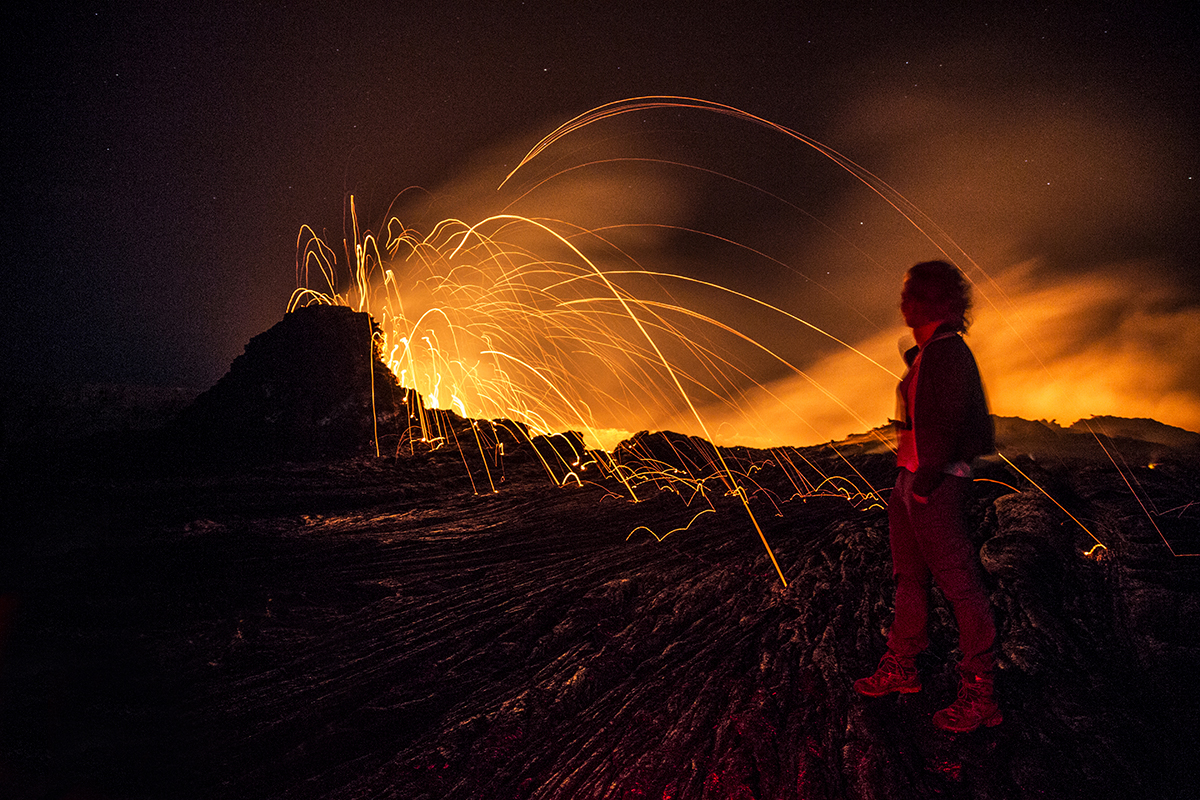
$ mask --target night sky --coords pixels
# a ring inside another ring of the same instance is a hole
[[[990,13],[915,4],[573,3],[81,3],[5,12],[6,47],[5,380],[209,387],[251,338],[280,320],[294,285],[297,233],[307,223],[340,250],[348,195],[354,194],[361,225],[378,230],[395,198],[411,186],[406,222],[427,231],[437,219],[497,212],[550,168],[597,157],[598,140],[609,157],[653,155],[726,172],[792,202],[804,215],[744,197],[731,185],[649,169],[611,208],[555,207],[552,191],[529,208],[588,225],[659,221],[727,233],[792,265],[780,283],[759,270],[750,278],[696,241],[657,243],[662,262],[781,301],[803,277],[837,299],[838,336],[893,359],[901,326],[894,299],[904,270],[915,260],[940,256],[928,241],[896,231],[891,208],[793,141],[747,124],[694,111],[648,112],[560,143],[505,195],[494,190],[532,145],[560,124],[603,103],[645,95],[686,96],[726,104],[812,137],[855,160],[906,196],[970,256],[981,302],[972,334],[995,412],[1070,422],[1093,413],[1147,416],[1200,431],[1200,165],[1196,156],[1200,27],[1180,4],[999,4]],[[841,353],[820,348],[794,357],[821,379],[859,393]],[[795,313],[821,315],[797,298]]]

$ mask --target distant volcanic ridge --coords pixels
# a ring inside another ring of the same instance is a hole
[[[1115,443],[1122,456],[1135,462],[1152,463],[1174,453],[1200,454],[1200,434],[1147,419],[1098,416],[1077,421],[1065,428],[1052,421],[1030,421],[1015,417],[995,417],[998,448],[1006,454],[1036,456],[1049,454],[1067,458],[1094,458],[1102,445]]]
[[[616,464],[633,466],[637,464],[648,465],[663,469],[674,469],[696,477],[704,477],[722,472],[721,463],[723,459],[728,464],[747,465],[771,459],[771,451],[790,451],[798,448],[775,448],[767,450],[738,446],[716,446],[701,437],[669,431],[640,431],[617,445],[613,452],[613,458]]]

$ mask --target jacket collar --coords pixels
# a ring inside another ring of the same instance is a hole
[[[961,333],[953,323],[947,322],[936,328],[934,332],[921,348],[927,347],[932,342],[961,335]]]

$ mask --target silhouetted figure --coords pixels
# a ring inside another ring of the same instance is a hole
[[[972,478],[972,460],[994,450],[994,429],[974,357],[963,339],[971,290],[960,270],[944,261],[918,263],[907,272],[901,296],[901,311],[918,344],[905,354],[908,369],[898,388],[898,477],[888,505],[891,547],[896,585],[894,622],[888,640],[888,649],[875,673],[854,683],[857,692],[871,697],[920,691],[921,684],[913,659],[929,645],[927,621],[931,580],[935,580],[953,609],[959,631],[961,685],[956,702],[933,715],[935,724],[948,731],[967,731],[1001,723],[1002,715],[994,699],[993,679],[996,657],[996,630],[978,556],[964,529],[963,506]]]

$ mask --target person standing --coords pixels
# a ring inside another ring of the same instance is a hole
[[[896,583],[894,620],[888,639],[888,650],[873,675],[855,681],[855,691],[869,697],[918,692],[922,685],[913,658],[927,647],[929,593],[932,579],[951,604],[959,632],[960,686],[955,703],[935,713],[933,720],[939,728],[960,733],[999,724],[1003,717],[994,695],[997,634],[977,549],[973,547],[965,529],[963,509],[972,478],[971,461],[995,450],[994,428],[974,356],[963,339],[971,301],[970,286],[958,268],[942,260],[918,263],[907,272],[901,295],[901,312],[917,343],[904,356],[909,367],[898,388],[898,477],[888,504],[889,534]]]

